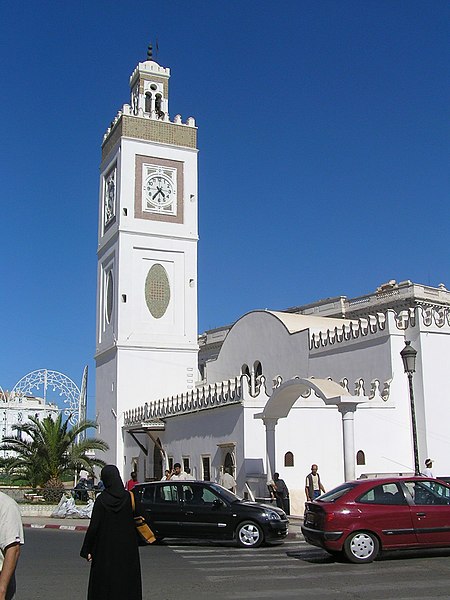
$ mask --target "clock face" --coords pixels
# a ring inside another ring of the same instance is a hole
[[[146,196],[150,205],[157,207],[164,207],[169,205],[173,202],[174,196],[174,187],[172,181],[168,178],[159,174],[148,177],[146,183]]]

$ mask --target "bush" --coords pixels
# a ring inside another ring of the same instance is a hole
[[[58,479],[51,479],[43,486],[42,490],[42,494],[45,501],[51,503],[58,504],[61,498],[65,491],[63,483]]]

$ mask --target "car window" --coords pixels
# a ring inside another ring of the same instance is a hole
[[[140,497],[141,501],[145,503],[152,503],[154,502],[154,498],[155,486],[146,486],[142,488],[144,489],[139,489]]]
[[[177,486],[172,484],[167,485],[161,485],[155,486],[155,492],[154,503],[178,503],[178,493]]]
[[[242,499],[242,498],[230,491],[215,483],[210,483],[208,488],[214,491],[220,499],[224,500],[230,503],[235,502]]]
[[[201,505],[212,506],[215,501],[219,499],[219,496],[206,486],[201,485],[185,484],[183,487],[183,495],[185,503],[193,505]]]
[[[415,505],[450,505],[450,488],[434,480],[430,480],[426,481],[412,481],[404,482],[410,494]]]
[[[408,504],[401,489],[397,483],[386,483],[375,486],[360,496],[356,501],[361,503],[368,504],[395,505],[401,505]]]
[[[333,502],[342,496],[355,487],[355,484],[345,483],[333,489],[317,498],[316,501],[323,502]]]

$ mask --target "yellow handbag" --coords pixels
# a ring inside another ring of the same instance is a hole
[[[139,515],[135,515],[135,500],[134,495],[130,490],[131,501],[134,521],[136,529],[141,540],[147,544],[151,544],[155,542],[156,538],[153,532],[144,519],[145,518]]]

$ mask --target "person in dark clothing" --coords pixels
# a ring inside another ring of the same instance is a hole
[[[137,535],[134,522],[130,494],[125,489],[117,467],[113,465],[107,465],[102,469],[101,478],[105,488],[97,498],[95,502],[90,523],[81,549],[80,555],[91,563],[87,600],[142,600],[141,570]]]
[[[278,473],[274,473],[274,478],[273,480],[275,488],[275,497],[277,505],[280,508],[288,515],[290,514],[290,510],[289,491],[284,481],[280,478]]]

